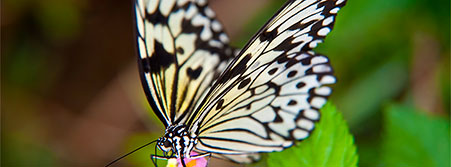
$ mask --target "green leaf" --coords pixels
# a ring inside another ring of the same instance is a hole
[[[383,142],[382,161],[383,159],[384,166],[409,167],[421,167],[425,166],[432,167],[445,167],[450,166],[449,156],[450,158],[450,129],[449,120],[427,116],[412,108],[396,105],[392,105],[385,113],[385,136]]]
[[[332,166],[337,167],[352,167],[357,166],[358,156],[356,152],[356,148],[354,144],[353,137],[349,132],[348,126],[343,119],[341,113],[337,112],[335,107],[332,104],[328,103],[321,109],[321,119],[310,137],[297,145],[282,152],[270,153],[268,159],[268,166],[271,167],[295,166],[310,167],[328,167]]]

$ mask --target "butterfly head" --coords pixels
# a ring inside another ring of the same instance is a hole
[[[161,137],[157,140],[157,144],[158,148],[164,152],[169,152],[172,148],[172,142],[170,138],[162,137]]]
[[[187,127],[184,125],[172,125],[167,128],[164,136],[159,138],[157,141],[157,145],[159,149],[163,151],[165,154],[171,151],[176,154],[178,158],[182,156],[188,158],[190,157],[190,153],[194,147],[197,142],[195,137],[191,137]]]

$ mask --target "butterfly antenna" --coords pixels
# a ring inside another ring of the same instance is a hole
[[[105,166],[106,167],[108,167],[113,164],[127,156],[147,146],[157,141],[158,140],[154,140],[154,141],[148,143],[144,145],[139,147],[132,151],[114,160]]]

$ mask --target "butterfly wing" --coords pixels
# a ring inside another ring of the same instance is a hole
[[[250,163],[255,162],[260,159],[260,155],[256,153],[252,153],[250,154],[212,154],[212,156],[223,159],[231,161],[237,163]]]
[[[206,1],[202,0],[193,1],[181,0],[137,0],[135,6],[137,30],[137,39],[141,80],[148,100],[153,110],[159,118],[166,126],[183,121],[188,111],[192,111],[192,109],[211,84],[214,78],[216,78],[232,58],[233,51],[228,44],[228,37],[224,32],[221,25],[215,18],[215,14],[207,5]]]
[[[314,122],[318,121],[320,117],[319,109],[324,105],[332,89],[326,85],[335,83],[335,78],[332,73],[332,69],[326,56],[316,54],[311,49],[321,42],[333,26],[336,14],[346,1],[341,0],[291,0],[285,4],[271,20],[255,35],[242,51],[227,67],[209,91],[206,97],[191,115],[187,124],[191,126],[192,131],[198,136],[198,143],[196,149],[206,152],[224,154],[248,154],[253,153],[279,151],[292,145],[295,140],[306,139],[314,128]],[[247,162],[250,158],[245,158],[240,162]]]

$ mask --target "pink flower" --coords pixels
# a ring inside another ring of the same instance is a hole
[[[204,157],[199,157],[201,158],[192,159],[184,158],[184,161],[186,165],[186,167],[206,167],[208,162],[207,163],[207,159]],[[167,167],[175,167],[178,163],[178,167],[183,167],[183,166],[180,159],[177,159],[176,163],[174,160],[169,160],[168,163]],[[192,157],[193,156],[198,155],[196,152],[191,152]]]

